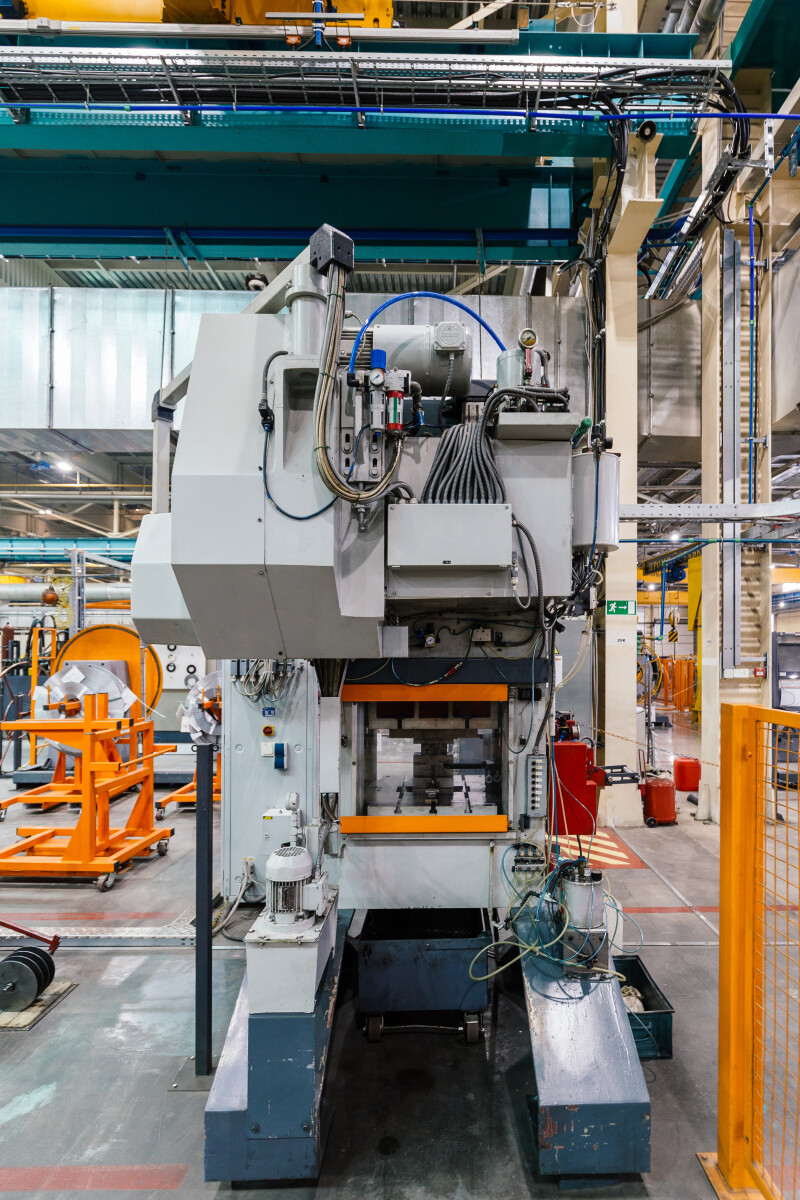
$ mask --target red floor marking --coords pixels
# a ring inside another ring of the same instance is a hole
[[[589,865],[607,869],[646,869],[646,864],[609,828],[598,828],[592,842]],[[580,848],[576,835],[559,835],[558,841],[562,857],[578,857],[581,851],[586,852],[592,835],[581,835]]]
[[[158,1166],[153,1165],[131,1166],[69,1166],[0,1168],[0,1192],[72,1191],[137,1190],[176,1190],[181,1187],[189,1168],[188,1163]]]
[[[8,912],[4,914],[9,920],[27,921],[64,921],[71,920],[94,921],[117,921],[162,918],[173,918],[179,914],[175,912],[135,912],[111,911],[106,913],[86,912]]]

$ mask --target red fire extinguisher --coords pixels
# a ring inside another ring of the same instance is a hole
[[[640,774],[642,778],[639,786],[643,801],[643,816],[645,824],[649,827],[676,824],[677,820],[675,801],[675,785],[673,779],[664,775],[648,775],[644,753],[640,748],[639,753]]]

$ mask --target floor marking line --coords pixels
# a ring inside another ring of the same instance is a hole
[[[123,922],[127,920],[165,918],[175,918],[179,913],[162,911],[144,912],[111,911],[102,913],[92,912],[26,912],[6,911],[4,915],[10,920],[33,921],[55,921],[70,920],[93,921],[118,921]]]
[[[181,1187],[189,1169],[189,1164],[167,1164],[163,1165],[67,1166],[0,1168],[0,1192],[63,1191],[148,1191],[176,1190]]]
[[[714,933],[716,937],[720,937],[720,932],[698,907],[693,905],[665,876],[646,859],[640,855],[642,863],[652,871],[654,875],[662,881],[683,904],[687,905],[690,910],[695,913],[702,922]],[[621,841],[628,845],[624,838],[617,834]]]
[[[711,913],[719,913],[721,910],[719,906],[694,906],[688,905],[664,906],[665,905],[650,906],[634,906],[624,905],[624,911],[628,913],[654,914],[667,913],[665,914],[684,913],[697,914],[702,912]]]

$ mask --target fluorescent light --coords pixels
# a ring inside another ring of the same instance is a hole
[[[57,470],[67,473],[75,470],[74,466],[66,460],[58,460],[55,465]]]
[[[53,515],[53,510],[49,508],[40,508],[38,511],[40,515]]]

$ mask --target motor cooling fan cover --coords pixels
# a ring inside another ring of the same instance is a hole
[[[104,694],[108,695],[108,714],[111,719],[121,719],[125,717],[131,705],[137,698],[114,673],[98,664],[84,664],[79,667],[74,663],[69,663],[50,676],[46,683],[35,688],[32,699],[32,713],[35,720],[61,720],[74,719],[84,713],[84,701],[86,696]],[[47,706],[58,704],[65,700],[80,700],[80,714],[75,714],[70,718],[67,714]],[[47,742],[55,748],[71,756],[79,756],[80,752],[75,747],[46,737]]]
[[[181,721],[181,727],[189,732],[194,743],[198,745],[214,744],[220,739],[220,722],[216,715],[219,711],[218,699],[221,694],[222,676],[220,671],[213,671],[192,683],[185,704],[179,708],[178,715]],[[215,702],[213,709],[205,706],[211,701]]]

